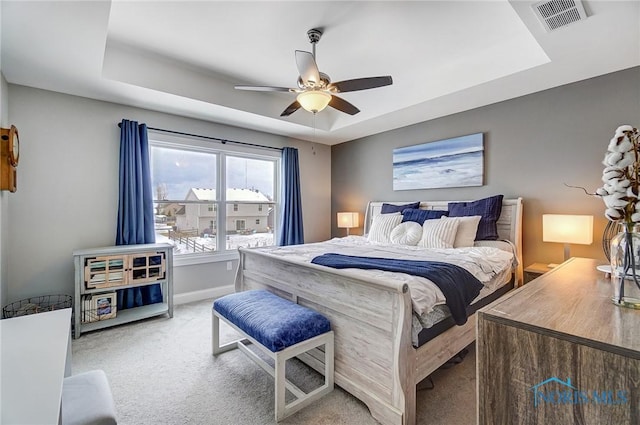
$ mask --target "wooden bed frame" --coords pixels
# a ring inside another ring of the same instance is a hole
[[[464,348],[475,340],[476,317],[472,315],[464,325],[453,327],[418,348],[413,348],[411,339],[412,307],[408,286],[399,282],[353,278],[343,271],[312,264],[302,264],[256,249],[240,249],[240,259],[236,282],[236,291],[265,288],[283,297],[320,312],[330,319],[335,337],[335,383],[367,405],[373,417],[383,424],[413,425],[416,421],[416,385]],[[498,231],[501,238],[510,240],[516,246],[519,265],[515,273],[516,285],[522,285],[522,259],[521,240],[522,218],[522,198],[504,200],[501,217],[498,221]],[[322,374],[324,369],[322,353],[309,353],[300,358]],[[369,228],[372,217],[380,208],[383,202],[370,202],[366,210],[365,231]],[[427,201],[420,204],[421,209],[447,209],[447,201]]]

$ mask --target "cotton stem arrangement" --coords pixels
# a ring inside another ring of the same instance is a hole
[[[625,276],[631,275],[635,284],[640,290],[640,280],[636,272],[638,265],[636,259],[636,249],[633,245],[633,237],[632,233],[636,224],[640,223],[640,201],[639,197],[640,175],[640,135],[637,129],[628,125],[624,125],[617,128],[615,133],[609,144],[603,163],[604,167],[602,180],[605,185],[597,190],[596,194],[602,197],[606,206],[605,216],[611,221],[623,223],[625,227],[624,240],[624,249],[619,267],[621,266],[619,284],[619,292],[616,301],[620,305],[625,298]]]
[[[596,194],[602,197],[606,206],[605,216],[611,221],[622,222],[630,232],[634,225],[640,222],[640,201],[639,197],[640,177],[640,135],[637,129],[628,125],[624,125],[617,128],[614,136],[610,142],[603,162],[604,167],[602,179],[604,186],[596,190]]]

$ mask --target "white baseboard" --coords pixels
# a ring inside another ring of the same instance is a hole
[[[203,290],[188,292],[186,293],[174,294],[173,300],[175,305],[179,304],[183,304],[201,300],[218,298],[225,295],[235,292],[235,285],[227,285],[225,286]]]

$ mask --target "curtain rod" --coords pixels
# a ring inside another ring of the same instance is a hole
[[[227,143],[246,146],[282,151],[284,148],[280,148],[269,146],[251,143],[218,138],[214,137],[195,134],[177,131],[150,127],[146,129],[155,131],[168,133],[192,137],[215,141],[223,144],[227,144]],[[121,128],[121,122],[116,125]]]

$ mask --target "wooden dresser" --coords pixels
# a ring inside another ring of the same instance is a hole
[[[599,261],[583,258],[572,258],[556,268],[479,311],[477,326],[477,369],[478,425],[512,424],[640,424],[640,311],[618,307],[611,302],[611,282],[595,269]]]

